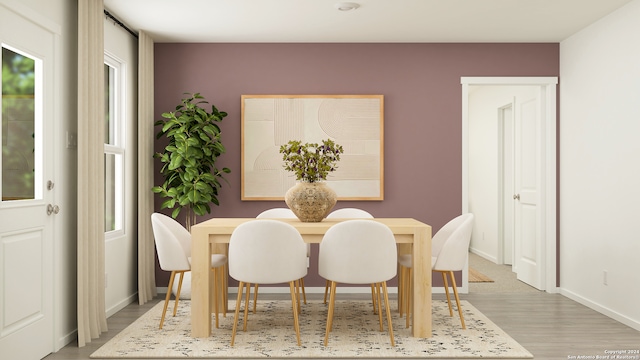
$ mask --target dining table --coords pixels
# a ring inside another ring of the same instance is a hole
[[[213,218],[191,226],[192,253],[191,273],[191,336],[197,338],[210,337],[213,324],[211,318],[213,301],[211,288],[214,284],[210,263],[211,255],[215,253],[226,254],[231,235],[237,226],[248,221],[261,221],[255,218]],[[412,218],[374,218],[367,220],[383,223],[391,229],[398,245],[398,254],[411,253],[413,259],[411,312],[412,336],[422,338],[432,337],[431,299],[431,241],[432,231],[431,226]],[[295,226],[306,243],[320,243],[326,231],[332,226],[347,219],[325,219],[319,222],[303,222],[296,218],[291,219],[277,219]],[[228,291],[227,276],[218,285],[222,290],[217,293],[224,294]],[[219,299],[225,299],[228,297],[220,295]],[[222,306],[227,311],[226,303]]]

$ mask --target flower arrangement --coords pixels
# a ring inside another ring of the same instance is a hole
[[[281,146],[279,152],[283,154],[284,168],[285,170],[294,172],[297,180],[311,183],[326,180],[328,174],[337,169],[336,163],[340,160],[340,156],[344,151],[342,146],[329,139],[322,140],[322,144],[312,143],[303,143],[297,140],[292,140]]]

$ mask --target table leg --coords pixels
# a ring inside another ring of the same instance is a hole
[[[412,309],[411,313],[412,317],[412,332],[414,337],[427,338],[432,336],[432,319],[431,262],[431,227],[420,227],[415,230],[413,244],[412,266],[413,270],[413,289],[411,305]]]
[[[209,237],[208,232],[201,230],[196,226],[191,228],[192,242],[192,255],[191,272],[192,270],[191,299],[191,333],[193,337],[209,337],[211,333],[211,310],[210,287],[209,285],[212,280],[210,277],[211,255],[211,247],[209,244]]]

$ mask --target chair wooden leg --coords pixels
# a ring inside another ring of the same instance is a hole
[[[384,295],[385,306],[386,308],[387,320],[389,331],[392,346],[395,346],[395,342],[394,339],[392,322],[389,304],[388,293],[386,281],[382,283],[382,287]]]
[[[335,298],[336,282],[332,281],[331,280],[330,285],[331,285],[330,294],[329,306],[327,318],[327,323],[324,344],[326,347],[328,344],[328,340],[329,334],[331,330],[335,304]]]
[[[258,293],[258,289],[259,285],[258,284],[254,284],[254,296],[253,311],[254,315],[256,313],[257,305]]]
[[[246,287],[245,307],[244,312],[243,327],[243,331],[245,331],[246,333],[247,327],[248,314],[250,291],[251,293],[251,284],[247,283],[245,287]],[[254,304],[255,306],[255,301]]]
[[[301,288],[303,297],[303,301],[305,305],[307,304],[306,293],[305,291],[304,278],[301,278],[300,281]]]
[[[298,346],[301,346],[300,332],[298,316],[299,299],[297,299],[294,282],[292,280],[290,283],[289,281],[291,297],[293,314],[294,320],[294,328],[296,332],[297,342]]]
[[[453,271],[449,271],[451,278],[453,290],[457,306],[461,322],[462,328],[466,330],[466,327],[463,315],[462,309],[460,305],[460,302],[457,290],[457,286],[455,280],[454,273]]]
[[[175,317],[177,313],[178,304],[182,285],[184,276],[184,271],[179,271],[180,276],[175,298],[175,305],[173,311],[173,316]],[[172,290],[172,284],[171,286],[168,290],[169,294]]]
[[[378,309],[377,302],[376,302],[379,298],[379,291],[378,293],[379,288],[376,285],[372,284],[371,285],[371,292],[372,298],[373,310],[374,314],[377,314]]]
[[[160,323],[159,328],[162,329],[164,320],[171,294],[171,291],[176,273],[175,271],[172,271],[170,278],[169,285],[165,299],[164,307],[163,310]]]
[[[380,294],[380,283],[375,283],[375,289],[377,304],[377,313],[379,318],[380,330],[382,333],[383,329],[383,325],[382,312]],[[374,307],[376,304],[376,302],[374,302]],[[374,314],[376,313],[374,310]]]
[[[294,285],[294,289],[296,294],[296,299],[297,311],[300,312],[301,310],[301,305],[300,301],[301,289],[300,279],[293,281]]]
[[[228,296],[225,278],[224,277],[226,273],[226,265],[222,265],[224,266],[220,267],[218,272],[219,280],[218,286],[221,287],[218,289],[222,291],[222,310],[223,317],[227,318],[226,317],[226,312],[228,301]]]
[[[325,288],[323,303],[326,304],[327,302],[327,298],[330,286],[330,281],[326,279]]]
[[[237,299],[235,309],[235,313],[233,326],[232,331],[231,346],[235,345],[234,344],[237,327],[239,313],[242,300],[243,291],[241,290],[244,288],[244,284],[241,280],[241,282],[239,282]]]
[[[450,296],[448,288],[448,283],[446,275],[446,272],[441,272],[444,284],[446,296],[450,312],[450,316],[453,316],[452,306],[451,303]]]

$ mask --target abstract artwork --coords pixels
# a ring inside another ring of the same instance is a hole
[[[328,137],[344,147],[344,151],[336,171],[329,174],[327,184],[335,190],[339,200],[383,200],[383,95],[242,95],[242,185],[241,196],[242,200],[283,200],[285,192],[294,185],[296,180],[293,174],[283,169],[282,156],[279,151],[280,146],[291,140],[299,140],[303,142],[319,143]]]

